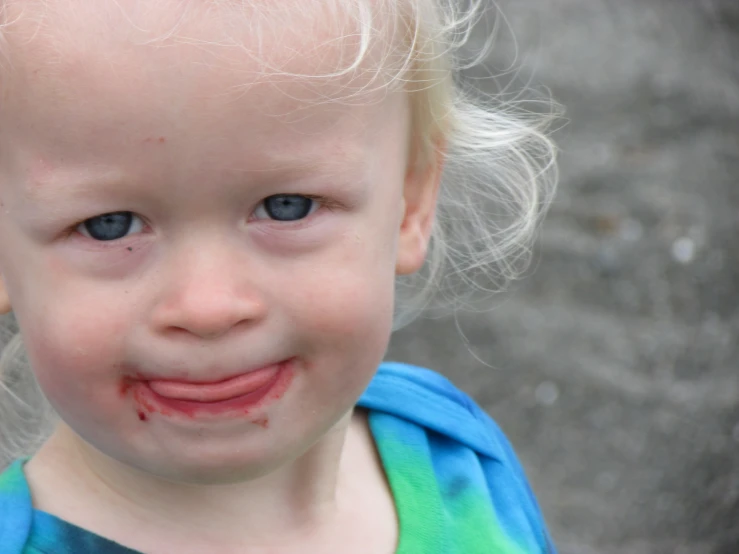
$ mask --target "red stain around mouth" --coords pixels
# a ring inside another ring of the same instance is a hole
[[[141,382],[131,377],[124,377],[119,384],[119,394],[122,398],[127,396],[133,388],[133,397],[134,401],[137,406],[136,413],[140,421],[144,422],[148,421],[149,417],[147,414],[155,412],[163,413],[165,415],[163,410],[158,410],[141,394],[140,387],[136,385]]]
[[[136,406],[136,412],[139,420],[143,422],[148,421],[150,415],[156,413],[166,416],[174,415],[175,410],[158,401],[155,394],[148,386],[144,377],[136,375],[124,377],[119,384],[119,393],[121,397],[126,397],[132,390],[132,397]],[[282,398],[293,379],[293,371],[288,362],[282,369],[266,394],[252,405],[243,406],[239,408],[235,406],[230,410],[239,412],[243,415],[249,415],[253,410],[266,402]],[[204,403],[202,408],[197,407],[193,408],[189,407],[189,403],[182,403],[186,406],[178,406],[177,412],[190,418],[195,418],[208,412],[208,403]],[[265,429],[269,428],[269,421],[267,417],[259,417],[251,422]]]
[[[124,377],[119,385],[119,394],[121,397],[125,397],[132,386],[132,383],[130,378]]]

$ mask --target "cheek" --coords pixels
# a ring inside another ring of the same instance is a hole
[[[12,306],[22,331],[27,350],[40,355],[80,357],[83,362],[87,352],[101,348],[120,335],[125,327],[124,323],[130,315],[131,302],[126,289],[113,281],[92,280],[80,274],[54,254],[37,253],[17,258],[9,278]]]
[[[343,347],[382,351],[380,355],[384,354],[392,323],[394,287],[394,245],[384,242],[378,244],[353,238],[330,256],[312,267],[296,268],[293,275],[300,275],[300,280],[293,278],[293,285],[284,284],[281,289],[291,292],[279,301],[301,322],[302,331],[318,344],[333,342],[333,349],[338,351]]]
[[[117,425],[126,403],[120,389],[120,361],[121,344],[114,327],[97,325],[87,318],[66,314],[58,323],[52,322],[39,323],[23,334],[29,361],[40,388],[51,405],[63,420],[83,437],[94,439],[100,425]]]
[[[32,367],[41,387],[50,399],[66,394],[74,396],[88,394],[100,385],[115,381],[117,377],[116,362],[120,360],[125,337],[127,314],[123,306],[104,301],[90,290],[87,295],[65,295],[60,291],[41,303],[23,306],[19,319],[25,347]],[[104,393],[105,387],[98,389]]]
[[[359,333],[369,333],[376,328],[385,328],[385,321],[392,319],[393,303],[393,278],[379,280],[377,275],[358,275],[345,271],[332,274],[329,279],[318,281],[313,289],[318,292],[295,300],[294,307],[313,321],[312,327],[318,332],[341,335]]]
[[[317,274],[303,281],[305,293],[286,300],[290,339],[306,357],[310,388],[306,398],[311,398],[311,393],[319,405],[341,405],[342,400],[347,403],[344,408],[354,404],[375,373],[386,352],[392,326],[393,304],[393,277],[381,279],[377,271],[355,272],[348,267],[331,272],[323,278]]]

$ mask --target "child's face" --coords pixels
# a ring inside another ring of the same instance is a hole
[[[36,376],[63,420],[89,443],[110,456],[159,475],[188,480],[228,480],[259,472],[304,453],[347,413],[372,376],[385,351],[391,324],[395,273],[415,270],[422,259],[431,211],[428,199],[434,187],[407,173],[408,105],[403,94],[369,96],[362,102],[318,104],[317,99],[347,92],[346,83],[307,85],[295,80],[256,79],[264,67],[239,47],[215,47],[221,23],[207,23],[206,11],[184,19],[178,33],[193,39],[189,45],[173,40],[145,44],[145,38],[164,35],[171,26],[150,14],[80,13],[104,3],[78,2],[76,9],[55,11],[52,1],[45,21],[58,21],[54,28],[22,20],[8,30],[11,63],[4,73],[0,122],[0,271]],[[231,409],[172,410],[154,400],[143,378],[213,381],[287,361],[265,400]],[[317,70],[321,54],[294,59],[305,46],[265,33],[263,51],[280,53],[307,74]]]

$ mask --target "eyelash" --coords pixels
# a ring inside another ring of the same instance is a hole
[[[312,200],[318,204],[317,208],[307,217],[299,220],[291,221],[267,220],[285,226],[299,224],[316,212],[325,209],[329,211],[333,211],[342,207],[342,204],[332,199],[320,195],[302,194],[295,194],[295,196],[300,196]],[[69,228],[65,234],[70,236],[76,233],[81,234],[78,230],[81,226],[92,219],[106,215],[116,213],[121,213],[121,210],[116,212],[108,212],[80,220]],[[269,196],[259,202],[252,212],[252,215],[260,205],[261,207],[267,199],[274,196],[287,195],[291,195],[291,193],[281,193]],[[130,212],[135,217],[139,218],[143,223],[143,229],[150,227],[145,219],[134,212]],[[128,237],[123,237],[109,241],[100,241],[89,237],[85,237],[96,242],[105,243],[114,243]]]
[[[316,202],[317,207],[305,218],[293,221],[284,221],[273,219],[265,220],[282,225],[294,225],[299,224],[315,213],[322,209],[333,211],[343,206],[334,200],[318,195],[290,193],[278,193],[280,194],[270,195],[259,202],[252,212],[249,219],[251,220],[252,216],[260,206],[261,207],[269,198],[277,196],[299,196]]]

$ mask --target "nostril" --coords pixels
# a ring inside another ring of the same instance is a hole
[[[161,309],[154,323],[160,331],[173,337],[182,337],[189,336],[204,340],[213,340],[232,333],[237,329],[242,329],[254,325],[264,317],[266,310],[261,303],[239,301],[235,299],[227,305],[216,306],[212,304],[185,304],[171,305],[169,309]]]
[[[172,325],[170,328],[170,334],[177,336],[191,336],[207,340],[212,340],[228,334],[238,325],[238,322],[234,323],[226,321],[219,321],[221,322],[200,320],[178,325]]]
[[[152,312],[152,323],[158,333],[167,333],[171,335],[190,335],[203,339],[212,340],[229,333],[236,327],[251,326],[266,316],[267,308],[259,289],[241,272],[217,270],[210,264],[204,266],[197,264],[199,270],[173,276],[169,287],[161,291],[161,295]]]

